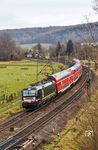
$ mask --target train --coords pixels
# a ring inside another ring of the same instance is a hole
[[[79,79],[82,75],[82,71],[83,69],[81,61],[77,59],[75,59],[73,60],[74,64],[71,67],[67,69],[53,74],[48,76],[47,79],[48,80],[44,80],[34,85],[31,85],[26,88],[25,87],[22,91],[22,107],[26,109],[33,109],[40,106],[44,104],[50,100],[55,98],[55,97],[61,93],[65,92],[68,89],[79,80]]]

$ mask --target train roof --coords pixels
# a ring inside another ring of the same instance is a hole
[[[51,75],[49,76],[52,77],[57,81],[64,77],[67,77],[69,75],[69,71],[65,70]]]
[[[54,81],[43,81],[41,82],[40,82],[35,85],[31,85],[26,88],[22,89],[25,90],[36,90],[34,89],[38,90],[44,88],[42,87],[46,87],[54,83]]]
[[[79,60],[75,59],[73,60],[76,62],[75,65],[74,65],[69,69],[73,70],[77,69],[80,65],[81,67],[81,62]]]

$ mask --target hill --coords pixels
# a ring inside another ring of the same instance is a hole
[[[63,42],[65,42],[70,39],[74,41],[75,42],[84,42],[88,41],[93,42],[93,41],[90,34],[89,30],[86,24],[79,24],[81,25],[65,26],[58,26],[42,27],[34,28],[36,27],[30,28],[14,29],[0,30],[0,36],[2,36],[4,34],[8,34],[15,40],[17,44],[26,44],[39,43],[57,43],[58,41]],[[89,24],[89,28],[91,28],[92,32],[93,35],[95,40],[98,41],[98,22],[94,22],[96,23],[91,23]]]

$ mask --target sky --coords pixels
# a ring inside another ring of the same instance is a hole
[[[0,30],[5,29],[23,28],[30,27],[37,27],[56,26],[64,26],[73,25],[77,24],[86,23],[85,15],[86,16],[88,17],[90,22],[98,21],[98,14],[95,13],[93,9],[94,4],[94,0],[0,0]]]

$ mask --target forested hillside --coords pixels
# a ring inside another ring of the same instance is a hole
[[[4,34],[9,34],[13,40],[15,40],[17,44],[24,44],[39,43],[37,42],[44,43],[57,43],[58,41],[63,42],[65,42],[69,40],[70,39],[74,41],[75,42],[87,42],[85,41],[93,42],[93,39],[91,35],[90,30],[92,31],[92,34],[95,40],[98,41],[98,22],[94,22],[96,23],[85,24],[70,26],[59,26],[51,27],[29,28],[6,30],[0,30],[0,36],[2,36]]]

